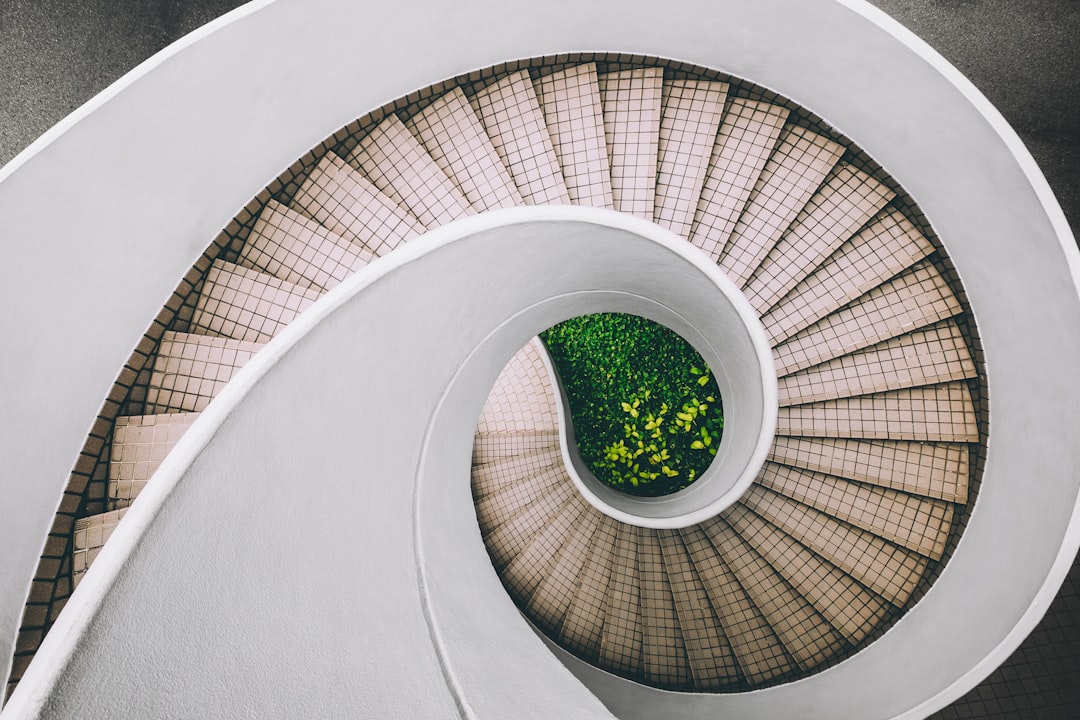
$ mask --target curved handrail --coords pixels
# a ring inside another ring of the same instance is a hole
[[[699,328],[706,344],[726,337],[708,298],[712,280],[696,251],[637,218],[591,208],[537,207],[498,211],[452,223],[368,266],[313,305],[240,371],[169,455],[83,580],[5,709],[5,717],[102,712],[125,696],[126,687],[100,687],[88,698],[82,680],[91,668],[140,667],[183,680],[191,707],[207,711],[225,682],[249,696],[271,697],[268,688],[295,672],[295,661],[274,649],[315,635],[314,651],[335,637],[362,644],[375,669],[350,684],[332,672],[340,661],[332,652],[309,664],[310,686],[335,707],[368,695],[370,687],[400,684],[400,663],[412,666],[414,690],[424,702],[410,711],[368,699],[361,706],[366,714],[430,714],[428,704],[449,693],[465,716],[584,717],[604,712],[593,697],[570,681],[567,671],[535,638],[504,593],[489,563],[474,520],[468,480],[473,426],[492,382],[524,339],[578,311],[636,311],[644,305],[672,308]],[[331,627],[296,623],[297,612],[332,618],[334,605],[347,595],[372,610],[370,619],[335,618]],[[489,649],[507,645],[531,668],[528,712],[520,704],[524,680]],[[327,543],[326,525],[347,526],[359,548],[379,548],[375,558],[353,559],[358,550]],[[293,565],[275,578],[255,559],[261,551],[293,557]],[[227,643],[257,674],[211,652],[210,641]],[[142,698],[152,716],[168,688]],[[416,577],[400,572],[402,563],[415,547]],[[276,697],[276,713],[305,710]],[[481,628],[458,605],[461,601],[483,619]],[[544,701],[537,699],[554,683],[565,687]],[[640,267],[656,268],[657,278],[641,277]],[[432,684],[442,674],[447,683],[440,692]],[[481,285],[472,280],[478,273],[494,279]],[[678,285],[664,282],[672,273],[682,274]],[[277,628],[280,636],[264,634],[265,623]],[[605,263],[616,252],[628,262]],[[260,622],[233,623],[234,614]],[[424,436],[400,430],[427,427]],[[305,474],[307,488],[291,488]],[[416,633],[427,625],[431,640]],[[322,571],[313,589],[310,574]]]
[[[325,136],[369,109],[447,76],[523,56],[599,47],[678,58],[754,80],[814,110],[869,152],[916,198],[943,238],[973,305],[987,359],[995,431],[978,505],[948,568],[922,602],[869,651],[819,676],[848,693],[852,716],[926,714],[958,697],[1005,659],[1043,614],[1080,546],[1080,519],[1075,512],[1076,480],[1066,470],[1080,463],[1072,437],[1078,389],[1060,384],[1080,350],[1078,299],[1080,256],[1063,214],[1023,145],[987,101],[938,54],[887,17],[858,0],[795,3],[679,0],[663,15],[623,3],[507,3],[490,0],[420,12],[414,4],[383,7],[381,31],[356,43],[355,27],[367,27],[363,6],[326,0],[279,0],[262,4],[192,44],[172,47],[10,171],[0,185],[4,237],[30,240],[6,246],[8,265],[22,269],[1,286],[0,334],[31,339],[32,354],[11,343],[2,350],[4,393],[0,453],[9,463],[0,510],[0,544],[6,548],[0,585],[0,644],[13,648],[18,619],[65,478],[103,396],[177,279],[193,264],[210,238],[266,181]],[[877,680],[869,667],[889,668],[887,652],[905,632],[934,637],[935,617],[949,618],[968,642],[948,651],[948,660],[971,669],[948,677],[913,664]],[[900,683],[926,695],[922,705],[881,706],[878,688]],[[1025,532],[1044,561],[1032,562],[1023,547],[999,536],[998,527],[1033,517]],[[805,683],[732,701],[734,708],[798,697]],[[60,417],[40,398],[43,387],[70,405]],[[950,612],[948,598],[962,591],[973,599],[964,612]],[[620,702],[648,708],[648,699],[632,689]],[[156,161],[153,185],[143,181],[148,156]],[[1006,597],[994,585],[1002,573],[1012,580]],[[1036,471],[1050,483],[1019,483]],[[394,74],[370,75],[371,67],[394,67]],[[987,573],[982,550],[999,563]],[[970,157],[979,157],[980,173],[971,172]],[[335,23],[311,23],[311,17],[332,17]],[[60,285],[67,295],[42,291]]]

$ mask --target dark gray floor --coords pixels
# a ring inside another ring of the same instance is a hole
[[[1080,227],[1080,0],[872,0],[878,6],[927,41],[970,78],[1013,125],[1041,167],[1075,231]],[[242,3],[229,0],[0,0],[0,164],[7,162],[44,131],[138,63],[177,38]],[[943,720],[974,718],[1055,720],[1080,718],[1080,564],[1076,564],[1043,622],[1013,656],[984,683],[937,716]]]
[[[50,127],[143,60],[185,34],[244,3],[239,0],[0,0],[0,164],[4,164]]]

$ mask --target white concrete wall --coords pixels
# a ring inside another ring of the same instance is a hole
[[[981,332],[991,389],[991,453],[978,506],[952,562],[928,596],[882,640],[842,665],[789,687],[679,706],[748,716],[798,707],[802,717],[882,717],[923,714],[962,694],[1008,654],[1044,612],[1078,545],[1074,516],[1080,448],[1074,441],[1080,390],[1067,379],[1080,352],[1077,252],[1063,217],[1027,153],[985,100],[926,46],[857,1],[673,0],[657,14],[654,3],[482,1],[458,4],[372,6],[326,0],[279,0],[245,7],[194,42],[184,42],[149,61],[0,171],[0,226],[7,276],[1,289],[1,455],[6,461],[0,510],[0,647],[12,648],[23,601],[64,483],[97,409],[124,361],[176,283],[218,230],[271,178],[326,135],[373,107],[445,77],[512,58],[578,50],[618,50],[672,57],[731,72],[769,87],[822,115],[872,155],[913,195],[942,237],[964,281]],[[664,700],[636,689],[606,700],[630,714]]]

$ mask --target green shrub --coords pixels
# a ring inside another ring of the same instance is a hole
[[[683,338],[667,328],[637,316],[611,313],[575,317],[541,333],[565,388],[580,455],[598,479],[625,493],[642,496],[664,496],[690,485],[707,468],[716,452],[723,430],[723,412],[718,388],[701,356]]]

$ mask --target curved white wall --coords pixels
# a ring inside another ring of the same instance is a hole
[[[897,716],[924,701],[912,717],[942,706],[986,675],[1030,630],[1048,605],[1078,545],[1074,516],[1080,449],[1071,435],[1079,420],[1080,389],[1063,382],[1080,352],[1077,252],[1063,216],[1026,151],[985,100],[924,44],[861,3],[674,0],[657,13],[654,4],[476,1],[464,6],[435,4],[421,12],[415,4],[371,6],[325,0],[279,0],[241,8],[195,42],[183,42],[150,61],[0,171],[0,228],[9,273],[0,291],[2,404],[0,454],[7,462],[0,513],[0,647],[12,648],[23,602],[64,482],[100,404],[116,374],[171,290],[220,228],[271,178],[322,138],[368,110],[445,77],[514,58],[577,50],[619,50],[676,58],[726,71],[767,86],[822,115],[880,162],[913,196],[939,232],[963,280],[979,325],[991,389],[992,437],[980,500],[953,560],[926,598],[881,640],[847,663],[791,686],[726,699],[732,712],[747,712],[766,695],[785,708],[819,697],[818,714],[842,718],[835,704],[843,697],[850,717]],[[934,663],[897,652],[901,644],[964,637],[934,653]],[[896,679],[906,691],[884,700],[874,687]],[[609,701],[642,707],[632,691]],[[941,671],[968,666],[971,673]]]

